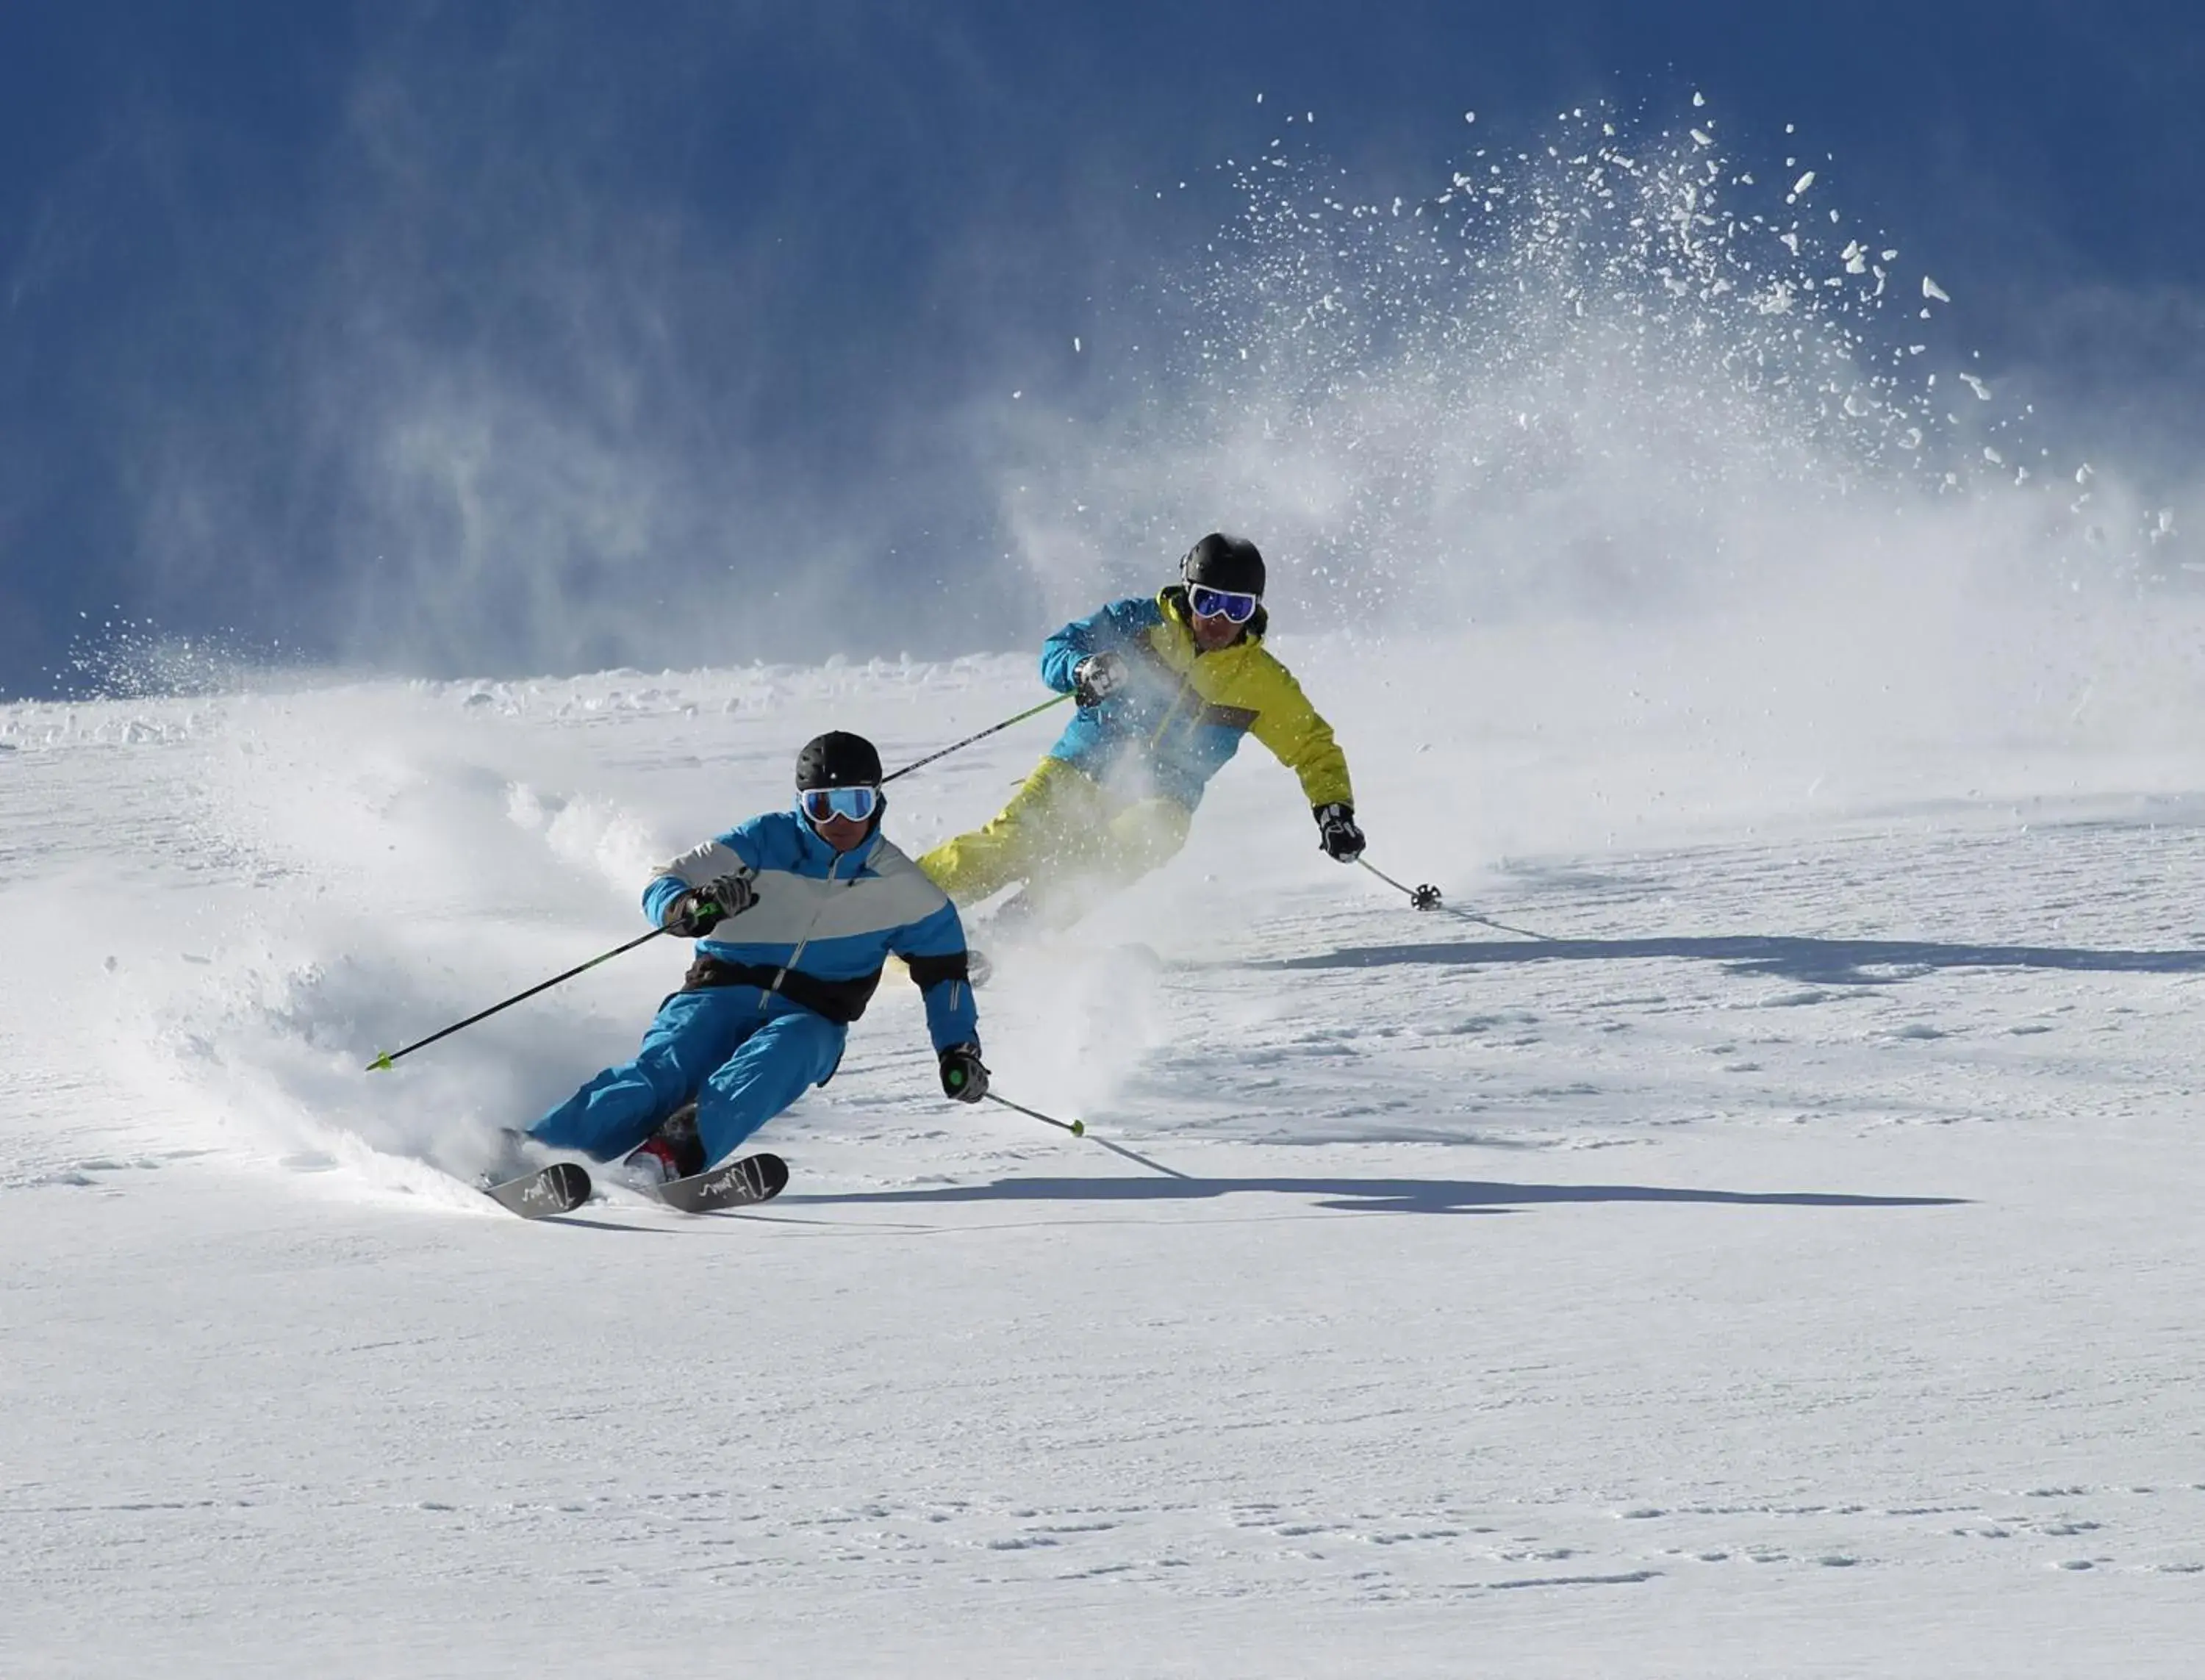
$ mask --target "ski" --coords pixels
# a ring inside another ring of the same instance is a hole
[[[587,1170],[573,1162],[561,1162],[506,1180],[480,1186],[485,1195],[520,1217],[531,1220],[570,1212],[589,1200],[592,1187]]]
[[[665,1183],[649,1192],[670,1207],[686,1213],[701,1214],[762,1203],[779,1195],[789,1181],[789,1170],[782,1158],[770,1153],[762,1153],[730,1161],[698,1174]]]

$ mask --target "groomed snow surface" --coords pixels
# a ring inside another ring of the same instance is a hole
[[[688,1220],[615,1191],[560,1222],[518,1222],[463,1185],[491,1126],[526,1120],[630,1047],[685,956],[656,944],[372,1077],[367,1060],[634,935],[650,862],[784,798],[794,748],[822,727],[864,729],[897,764],[1040,698],[1026,657],[500,685],[335,684],[226,698],[0,709],[0,1667],[25,1675],[2193,1675],[2205,1644],[2205,1221],[2197,1105],[2205,804],[2195,702],[2059,632],[2071,672],[2018,656],[2030,680],[1992,691],[1928,661],[1811,658],[1732,626],[1674,638],[1493,634],[1432,647],[1284,644],[1352,753],[1376,865],[1542,939],[1434,914],[1323,858],[1292,781],[1252,745],[1218,782],[1180,860],[1067,937],[996,950],[983,1030],[1001,1093],[1091,1123],[1089,1141],[940,1099],[914,994],[892,977],[833,1081],[764,1134],[795,1178],[768,1210]],[[897,784],[889,830],[912,852],[991,812],[1049,739],[1037,720]]]

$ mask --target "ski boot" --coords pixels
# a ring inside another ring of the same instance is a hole
[[[653,1189],[675,1179],[689,1177],[702,1171],[705,1164],[704,1149],[696,1126],[697,1106],[693,1101],[683,1105],[665,1120],[654,1133],[621,1161],[622,1175],[639,1188]]]

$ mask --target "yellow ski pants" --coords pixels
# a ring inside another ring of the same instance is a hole
[[[918,867],[960,905],[969,905],[1018,881],[1026,883],[1028,895],[1065,908],[1130,883],[1168,860],[1185,845],[1192,812],[1174,800],[1154,797],[1126,802],[1067,762],[1044,758],[998,815],[979,829],[949,840],[919,858]]]

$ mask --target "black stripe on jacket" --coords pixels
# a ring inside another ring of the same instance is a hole
[[[775,993],[830,1021],[847,1025],[859,1019],[882,979],[880,970],[851,979],[829,980],[796,970],[765,965],[733,964],[700,954],[686,974],[682,991],[693,991],[725,987],[748,986]]]

